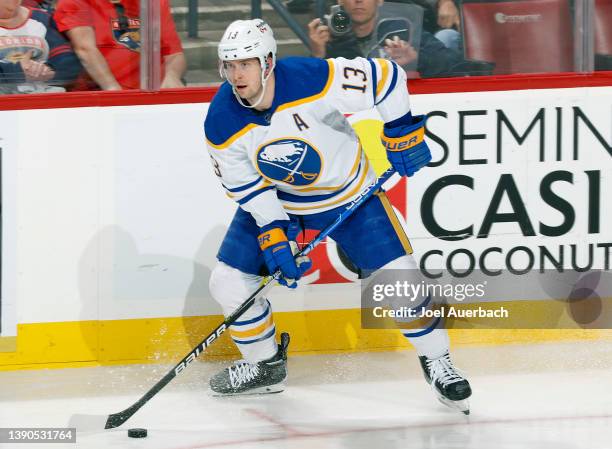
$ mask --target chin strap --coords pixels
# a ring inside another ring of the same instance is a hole
[[[266,91],[267,82],[270,76],[273,72],[275,65],[274,59],[267,75],[268,76],[264,76],[265,70],[262,70],[261,75],[261,79],[262,83],[261,92],[257,100],[252,105],[246,104],[237,92],[235,86],[230,82],[232,86],[232,90],[237,100],[243,107],[250,108],[254,108],[258,106],[262,101]],[[224,70],[221,62],[220,71],[221,76],[229,82],[229,78],[227,76]],[[264,61],[260,61],[261,66]]]
[[[244,107],[249,108],[254,108],[258,106],[261,102],[262,101],[265,94],[265,90],[267,81],[268,78],[263,79],[263,76],[262,79],[262,84],[261,93],[258,98],[257,101],[252,104],[253,105],[246,104],[237,92],[234,86],[232,84],[232,90],[239,103]]]

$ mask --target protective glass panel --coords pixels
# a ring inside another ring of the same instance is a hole
[[[464,58],[461,43],[461,35],[458,29],[460,21],[458,8],[452,0],[437,3],[444,3],[449,21],[446,29],[438,24],[437,7],[426,0],[416,0],[408,2],[385,2],[381,4],[373,0],[361,2],[344,2],[343,9],[350,18],[352,23],[348,26],[343,25],[339,30],[334,30],[334,15],[337,11],[337,6],[332,6],[328,13],[324,15],[323,24],[330,28],[329,39],[325,46],[325,56],[353,58],[357,56],[380,57],[394,60],[406,70],[409,78],[424,78],[490,74],[492,64],[482,61],[469,61]]]
[[[594,0],[594,46],[595,70],[612,70],[612,0]]]
[[[569,72],[581,69],[583,57],[583,47],[575,44],[575,36],[581,32],[582,27],[577,26],[575,5],[567,0],[521,0],[499,1],[463,0],[462,5],[462,23],[463,43],[466,59],[484,61],[493,65],[493,74],[539,73]],[[583,37],[588,39],[588,32]]]
[[[139,0],[23,0],[15,7],[19,0],[0,0],[0,93],[29,93],[117,89],[149,89],[218,84],[216,46],[225,27],[233,20],[250,18],[252,14],[252,2],[244,0],[229,3],[218,0],[163,0],[143,4],[156,6],[143,18],[143,5]],[[352,2],[345,2],[345,10],[352,19],[346,34],[332,33],[325,57],[373,56],[394,59],[402,65],[410,77],[443,77],[473,75],[604,70],[612,70],[612,0],[448,0],[434,4],[425,0],[413,0],[409,2],[362,2],[356,10]],[[261,16],[273,27],[278,43],[278,56],[306,55],[310,53],[285,19],[274,10],[274,0],[259,5]],[[307,33],[309,22],[318,17],[331,16],[330,2],[320,8],[311,0],[292,0],[286,3],[291,20]],[[364,14],[374,15],[374,26],[363,26]],[[95,51],[86,52],[88,43]],[[440,4],[446,4],[443,17]]]
[[[410,74],[414,74],[423,68],[419,63],[419,54],[421,49],[423,16],[423,9],[415,5],[386,3],[379,7],[374,30],[370,35],[370,39],[362,47],[364,56],[390,59],[396,62]]]
[[[217,51],[217,45],[225,29],[232,21],[249,19],[254,16],[263,18],[272,28],[277,42],[277,58],[291,56],[310,56],[310,50],[297,35],[295,31],[301,32],[306,37],[307,23],[314,18],[314,7],[312,3],[298,13],[294,14],[294,9],[286,9],[283,1],[273,0],[277,8],[283,8],[291,24],[278,14],[269,1],[264,1],[259,4],[246,0],[241,0],[230,2],[223,0],[171,0],[171,8],[177,30],[183,46],[188,68],[185,77],[186,84],[190,87],[217,85],[223,81],[219,75]]]
[[[81,65],[67,37],[60,33],[60,29],[52,19],[52,2],[44,0],[1,0],[0,5],[0,93],[6,94],[27,93],[61,92],[74,89],[82,69]],[[71,21],[77,21],[76,16]]]
[[[172,88],[184,86],[183,78],[186,67],[183,51],[171,12],[169,0],[143,2],[134,0],[0,0],[0,92],[5,93],[32,93],[95,90],[116,90]],[[148,28],[142,25],[150,22]]]
[[[171,0],[171,10],[177,32],[181,42],[186,59],[187,67],[184,77],[187,87],[199,87],[219,84],[222,80],[219,74],[217,52],[217,45],[222,36],[225,27],[234,20],[249,18],[250,4],[234,5],[229,2],[221,1]]]
[[[347,2],[341,10],[336,6],[332,6],[328,14],[324,15],[321,23],[329,28],[329,40],[326,45],[326,57],[340,57],[351,58],[359,56],[365,57],[393,59],[414,77],[418,77],[420,49],[423,20],[423,9],[416,5],[410,4],[385,3],[380,6],[375,2],[366,2],[362,4]]]

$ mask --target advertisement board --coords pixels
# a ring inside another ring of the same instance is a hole
[[[15,149],[17,144],[18,134],[18,123],[17,116],[10,112],[0,112],[0,248],[0,265],[1,269],[0,284],[0,351],[14,349],[13,339],[16,335],[16,292],[15,288],[16,276],[15,268],[16,252],[16,200],[15,179],[17,175],[17,169]]]
[[[167,104],[8,111],[0,113],[2,168],[2,336],[15,337],[18,325],[40,325],[32,335],[51,335],[48,325],[58,323],[58,333],[69,327],[71,345],[83,340],[83,354],[73,355],[78,360],[98,357],[101,332],[118,339],[135,321],[142,324],[145,341],[187,328],[188,318],[220,316],[221,310],[209,295],[208,280],[216,262],[216,253],[237,205],[225,196],[212,167],[205,146],[202,126],[208,103]],[[576,88],[412,95],[410,99],[414,114],[427,114],[427,139],[433,154],[433,162],[411,179],[392,179],[387,186],[388,195],[409,236],[418,261],[428,270],[465,270],[483,266],[490,270],[554,269],[562,266],[585,272],[592,269],[609,270],[612,244],[612,214],[605,200],[612,195],[612,87],[585,87]],[[333,312],[343,320],[360,310],[360,285],[350,263],[330,239],[312,253],[313,267],[296,291],[274,288],[269,297],[275,309],[300,324],[307,312]],[[349,116],[376,170],[381,173],[388,165],[379,137],[383,124],[371,110]],[[321,341],[307,348],[319,348],[327,343],[317,336],[319,327],[308,324],[309,336],[303,341]],[[172,332],[164,320],[176,320]],[[346,341],[355,347],[357,333]],[[72,356],[58,353],[57,361]],[[128,357],[137,358],[138,347]]]

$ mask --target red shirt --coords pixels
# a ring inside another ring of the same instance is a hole
[[[41,3],[45,0],[22,0],[21,6],[23,6],[29,8],[40,8],[40,3]]]
[[[105,58],[113,74],[120,85],[126,89],[138,89],[140,85],[140,0],[122,0],[121,4],[125,7],[124,15],[127,20],[126,26],[122,29],[119,22],[116,8],[110,0],[59,0],[54,17],[60,31],[64,32],[79,26],[91,26],[95,32],[97,47]],[[162,57],[161,64],[163,78],[164,68],[163,57],[169,55],[182,52],[182,47],[169,9],[169,0],[160,0],[161,42],[160,53]]]

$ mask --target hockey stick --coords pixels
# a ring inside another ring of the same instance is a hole
[[[73,415],[68,426],[75,427],[81,431],[101,430],[115,428],[123,424],[173,379],[178,375],[208,347],[215,341],[242,315],[249,309],[256,299],[262,296],[274,285],[274,281],[280,278],[281,273],[279,269],[272,275],[265,278],[261,286],[215,329],[136,402],[125,410],[108,415]],[[342,223],[360,206],[372,196],[395,172],[391,167],[381,175],[378,179],[367,186],[356,199],[349,203],[338,216],[335,221],[323,230],[305,247],[297,253],[295,257],[304,256],[308,254],[324,239],[330,234]]]

